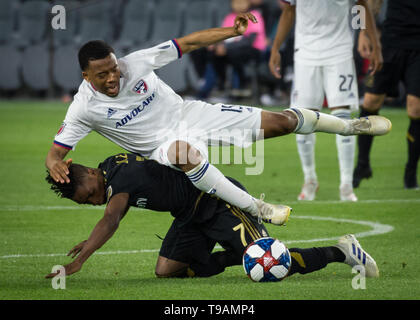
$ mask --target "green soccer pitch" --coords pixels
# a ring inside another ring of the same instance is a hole
[[[57,198],[44,180],[46,154],[69,106],[58,102],[30,101],[1,101],[0,110],[0,299],[234,299],[259,300],[314,299],[420,299],[420,257],[418,247],[420,240],[420,191],[403,189],[403,174],[406,157],[406,144],[405,137],[408,120],[404,109],[384,109],[381,114],[390,118],[394,128],[389,135],[375,138],[372,153],[373,178],[363,181],[356,191],[359,203],[340,203],[339,198],[339,171],[334,135],[317,133],[316,164],[320,187],[316,201],[302,204],[296,200],[302,184],[302,174],[294,135],[264,141],[264,171],[259,175],[245,175],[245,169],[251,165],[218,164],[224,174],[234,177],[243,183],[251,194],[257,197],[263,192],[268,202],[288,204],[294,208],[286,227],[267,226],[271,236],[282,240],[290,247],[309,247],[335,244],[339,236],[349,233],[356,234],[363,248],[374,257],[380,270],[380,277],[357,282],[351,268],[343,264],[335,263],[318,272],[305,275],[295,275],[278,283],[255,283],[247,278],[241,266],[229,267],[225,272],[212,278],[174,279],[158,279],[153,275],[161,240],[155,235],[164,236],[172,221],[170,214],[131,208],[113,238],[85,263],[81,271],[67,278],[64,289],[53,289],[51,280],[44,279],[54,266],[69,263],[71,258],[64,256],[72,247],[88,237],[93,227],[103,214],[103,207],[79,206],[70,201]],[[94,167],[105,158],[123,150],[95,133],[90,133],[69,155],[74,162]]]

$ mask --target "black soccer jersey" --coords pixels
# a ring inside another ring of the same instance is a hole
[[[147,160],[135,154],[129,154],[123,153],[110,157],[98,165],[103,172],[105,178],[107,202],[115,195],[119,193],[129,193],[129,205],[132,206],[150,209],[156,211],[169,211],[174,217],[178,218],[182,221],[189,221],[194,215],[194,220],[200,221],[210,219],[216,210],[218,203],[216,198],[202,192],[196,188],[186,176],[185,173],[160,164],[153,160]]]
[[[416,50],[420,50],[420,0],[389,0],[387,4],[386,18],[384,22],[384,30],[382,36],[382,42],[383,46],[397,47],[400,48]]]

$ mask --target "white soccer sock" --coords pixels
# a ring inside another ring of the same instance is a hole
[[[349,121],[341,119],[332,115],[327,114],[315,111],[309,109],[299,108],[290,108],[286,111],[291,111],[296,115],[298,119],[298,123],[296,128],[294,131],[295,133],[306,134],[316,132],[337,133],[335,134],[348,135],[351,131],[351,127]]]
[[[198,166],[187,172],[186,174],[193,184],[200,190],[207,193],[216,195],[223,200],[253,215],[257,215],[258,210],[253,197],[249,194],[235,185],[230,181],[214,166],[205,159],[203,159]]]
[[[336,135],[336,142],[338,154],[340,173],[340,186],[347,184],[352,186],[353,178],[353,171],[355,151],[356,141],[356,136],[348,136]],[[337,110],[333,110],[331,114],[337,117],[344,119],[350,119],[351,112],[347,109],[341,109]]]
[[[315,155],[314,149],[316,138],[314,133],[310,134],[305,134],[307,135],[297,134],[296,139],[298,151],[300,158],[305,182],[312,181],[317,181],[317,177],[315,169],[315,159],[314,155]]]

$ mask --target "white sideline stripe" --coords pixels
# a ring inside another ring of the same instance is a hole
[[[52,254],[16,254],[0,256],[1,259],[20,258],[31,258],[46,257],[50,257],[67,256],[67,254],[63,253],[54,253]],[[143,249],[141,250],[133,250],[123,251],[119,250],[115,251],[103,251],[95,252],[94,255],[102,255],[123,254],[131,254],[146,253],[150,253],[159,252],[159,249]]]
[[[312,216],[303,216],[293,215],[295,216],[290,216],[289,220],[297,218],[298,219],[304,219],[329,221],[338,222],[351,223],[368,226],[372,228],[371,230],[358,233],[354,234],[356,238],[362,238],[371,236],[376,235],[388,233],[394,230],[393,226],[370,221],[339,218],[328,217]],[[337,240],[342,236],[337,236],[339,237],[320,238],[305,240],[296,240],[284,241],[286,244],[298,242],[296,243],[304,243],[326,241]]]
[[[372,228],[371,230],[363,232],[357,233],[354,235],[358,238],[361,238],[376,235],[382,234],[390,232],[394,230],[393,226],[370,221],[358,220],[347,219],[341,218],[325,217],[313,216],[301,216],[295,215],[289,219],[305,219],[327,221],[350,223],[368,226]],[[50,254],[16,254],[6,255],[0,256],[0,259],[23,258],[53,257],[64,256],[68,254],[60,253],[54,253]],[[135,250],[121,251],[123,250],[111,251],[96,252],[93,254],[102,255],[125,254],[154,253],[159,251],[159,249],[144,249],[140,250]],[[341,237],[320,238],[304,240],[292,240],[282,241],[286,244],[297,243],[305,243],[325,241],[337,240]],[[218,249],[221,249],[220,245],[215,247]]]
[[[5,205],[0,207],[0,211],[25,211],[46,210],[46,211],[57,210],[104,210],[106,206],[90,206],[86,205],[80,206],[53,206],[31,205],[17,206],[19,205]],[[383,200],[375,199],[369,200],[360,200],[356,202],[345,202],[337,200],[326,200],[304,201],[287,201],[282,204],[307,204],[314,205],[337,204],[353,204],[355,205],[360,204],[383,203],[420,203],[420,199],[381,199]],[[138,209],[133,207],[131,209]],[[279,202],[274,204],[280,204]]]

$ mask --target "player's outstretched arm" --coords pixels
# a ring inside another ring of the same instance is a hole
[[[51,177],[57,182],[64,183],[64,182],[69,183],[70,181],[68,177],[69,172],[68,168],[72,162],[72,159],[68,159],[67,161],[63,161],[69,150],[54,144],[53,144],[50,149],[47,155],[45,164],[50,173]]]
[[[113,196],[106,207],[104,217],[97,223],[89,237],[88,240],[84,241],[70,250],[69,255],[72,253],[74,258],[77,254],[77,258],[71,263],[64,266],[66,276],[70,275],[80,270],[83,264],[93,253],[104,245],[113,235],[117,229],[121,220],[125,215],[129,207],[128,205],[129,193],[120,193]],[[49,273],[45,278],[52,278],[59,273]]]
[[[194,32],[181,38],[177,39],[179,45],[182,53],[187,53],[194,50],[217,43],[224,40],[244,34],[247,29],[249,20],[253,23],[257,23],[258,22],[254,15],[250,13],[245,13],[241,14],[238,14],[234,22],[234,26],[230,27],[217,28],[213,28]]]

